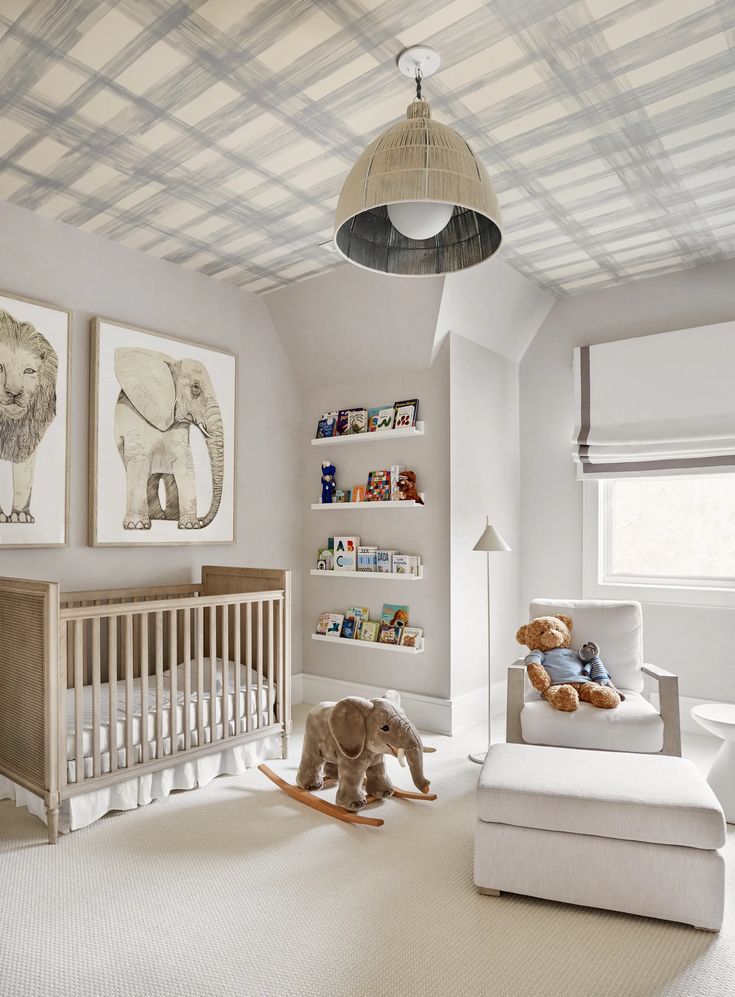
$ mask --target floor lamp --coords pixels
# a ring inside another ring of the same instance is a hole
[[[490,641],[491,636],[490,623],[490,552],[508,551],[512,550],[509,546],[489,522],[489,517],[486,517],[486,526],[481,536],[473,548],[474,551],[486,552],[487,585],[487,639],[488,675],[488,750],[491,743],[492,704],[492,695]],[[470,760],[481,765],[485,759],[486,751],[469,754]]]

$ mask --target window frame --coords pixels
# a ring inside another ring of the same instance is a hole
[[[672,578],[669,584],[660,578],[648,578],[619,576],[614,580],[603,577],[605,563],[609,561],[611,520],[608,514],[609,491],[607,479],[583,481],[583,598],[623,600],[669,604],[720,607],[735,607],[735,581],[732,587],[724,586],[714,580],[696,584],[690,579],[682,579],[682,584],[675,584]]]

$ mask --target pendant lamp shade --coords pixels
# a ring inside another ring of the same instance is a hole
[[[487,172],[463,138],[452,129],[432,120],[428,103],[418,98],[408,106],[406,120],[392,126],[367,147],[347,176],[337,206],[335,228],[335,243],[338,250],[349,262],[385,274],[416,276],[448,274],[472,267],[490,258],[501,245],[501,220],[498,202]],[[423,239],[410,238],[393,225],[388,210],[389,205],[403,205],[409,202],[449,205],[452,209],[448,222],[437,234]]]

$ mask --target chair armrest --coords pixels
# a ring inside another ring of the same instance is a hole
[[[506,727],[506,743],[523,743],[520,716],[524,703],[526,666],[522,658],[508,668],[507,690]]]
[[[678,678],[675,674],[651,664],[642,664],[642,672],[655,680],[658,685],[659,696],[660,714],[664,724],[664,730],[662,754],[681,756],[681,744],[680,713],[678,687]]]

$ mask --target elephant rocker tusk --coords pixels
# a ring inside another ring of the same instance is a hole
[[[402,768],[406,766],[405,751],[402,747],[396,750],[396,756]]]

